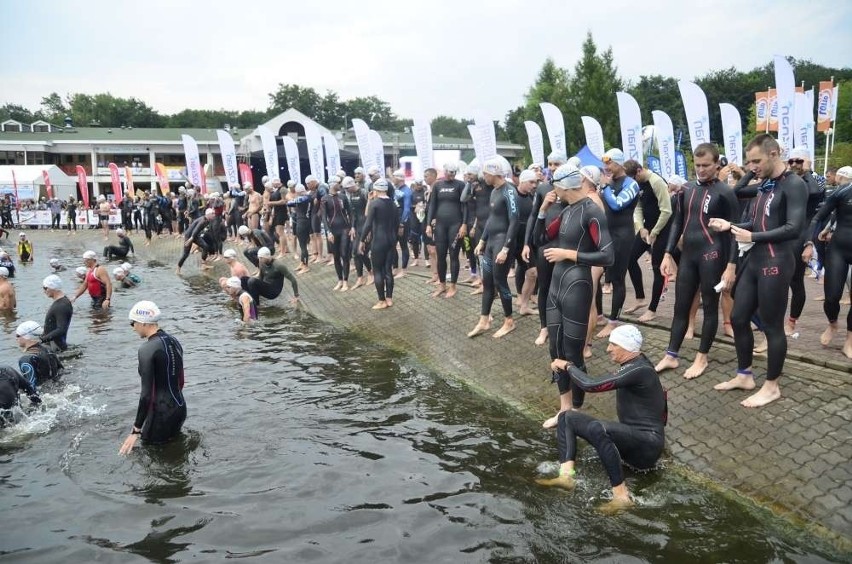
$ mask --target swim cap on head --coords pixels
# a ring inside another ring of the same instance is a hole
[[[241,288],[241,281],[239,277],[233,276],[228,278],[226,282],[226,286],[229,288],[237,289]]]
[[[622,348],[630,352],[640,352],[643,342],[643,337],[638,328],[633,325],[621,325],[613,330],[609,337],[609,342]]]
[[[267,175],[263,175],[260,183],[265,185],[268,181],[269,180],[269,176]]]
[[[188,189],[186,193],[189,197],[195,196],[196,192],[194,189]]]
[[[226,249],[223,253],[224,258],[229,259],[235,259],[237,255],[235,250],[233,249]]]
[[[580,187],[582,182],[582,177],[579,170],[571,164],[562,164],[553,172],[553,182],[554,186],[564,189],[576,189]]]
[[[210,217],[216,216],[215,215],[215,211],[211,208],[207,208],[205,211],[205,216]]]
[[[677,186],[681,186],[686,185],[687,181],[679,175],[675,174],[676,175],[673,175],[669,178],[668,183]]]
[[[117,267],[113,270],[113,276],[115,277],[122,276],[126,276],[127,273],[121,266]]]
[[[306,187],[302,184],[300,183],[295,186],[295,193],[297,193],[297,194],[306,192]]]
[[[51,258],[49,262],[50,266],[54,267],[59,265],[59,259],[55,258]]]
[[[364,168],[359,166],[354,169],[354,174],[358,174],[359,173],[364,174],[365,172]]]
[[[271,257],[271,252],[269,248],[265,247],[260,247],[258,250],[257,254],[258,258],[266,258]]]
[[[380,172],[379,168],[375,165],[372,165],[368,167],[367,172],[368,175],[379,174]]]
[[[570,164],[574,166],[579,169],[582,165],[580,158],[576,156],[573,156],[568,159],[567,164]]]
[[[120,236],[125,235],[125,233],[124,229],[120,228],[119,227],[116,231],[116,234]]]
[[[247,235],[251,232],[250,228],[246,225],[241,225],[238,229],[238,235],[243,236]]]
[[[336,173],[336,175],[338,178],[342,179],[347,176],[346,175],[345,171],[343,169],[339,169]]]
[[[305,184],[307,184],[311,182],[318,182],[318,180],[316,176],[312,175],[308,175],[305,179]]]
[[[180,186],[178,189],[178,193],[180,194],[184,194],[186,193],[186,189],[184,186]]]
[[[467,165],[466,169],[466,173],[471,174],[477,177],[481,172],[481,167],[476,159],[472,161]]]
[[[8,268],[4,267],[0,267],[0,277],[7,278],[9,277],[9,272]]]
[[[519,182],[534,182],[538,180],[538,176],[537,173],[531,170],[523,170],[519,176]]]
[[[102,194],[98,196],[97,201],[101,202],[106,201],[106,197]]]
[[[804,147],[795,147],[789,154],[789,159],[810,159],[810,153],[808,149]]]
[[[552,151],[547,158],[548,163],[565,164],[567,161],[567,157],[564,152],[558,151]]]
[[[341,185],[345,188],[350,188],[356,186],[356,182],[355,182],[354,178],[348,176],[343,178]]]
[[[542,165],[538,163],[533,163],[529,165],[528,170],[536,171],[540,171],[542,169]]]
[[[292,188],[296,186],[296,182],[295,181],[291,179],[292,180],[288,180],[287,185],[288,188]]]
[[[444,172],[457,172],[458,170],[458,164],[454,162],[448,162],[443,165]]]
[[[482,172],[486,174],[494,175],[499,176],[504,176],[505,174],[502,161],[497,157],[492,157],[485,162],[482,168]]]
[[[839,177],[843,177],[849,180],[852,180],[852,166],[843,166],[837,170],[835,175]]]
[[[85,277],[88,271],[87,271],[86,267],[80,266],[75,269],[75,272],[78,277],[83,278]]]
[[[581,175],[590,181],[596,186],[600,185],[601,172],[599,168],[595,166],[585,166],[580,169]]]
[[[247,181],[243,185],[243,189],[248,189],[253,188],[253,187],[252,183]]]
[[[97,255],[94,251],[90,250],[88,250],[84,252],[83,257],[84,260],[97,260]]]
[[[31,337],[43,335],[43,327],[35,321],[29,320],[23,322],[16,327],[16,337]]]
[[[59,276],[55,275],[49,275],[43,279],[43,283],[42,284],[43,288],[54,290],[61,290],[63,285],[62,280]]]
[[[404,179],[405,177],[405,173],[402,169],[398,169],[393,172],[393,177],[398,178]]]
[[[19,238],[22,239],[26,238],[26,234],[22,232],[20,233],[19,234]]]
[[[386,192],[388,189],[388,184],[386,180],[382,179],[377,179],[372,185],[373,190]]]
[[[139,323],[148,324],[158,323],[161,315],[160,308],[152,301],[143,300],[134,304],[129,313],[128,317],[131,321]]]
[[[609,160],[610,160],[620,165],[624,165],[625,159],[623,152],[619,149],[613,148],[605,152],[602,159],[605,164]]]
[[[128,272],[134,267],[130,264],[131,263],[125,262],[120,265],[122,269],[123,269]]]

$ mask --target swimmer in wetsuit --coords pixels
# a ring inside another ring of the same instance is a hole
[[[594,285],[591,267],[606,267],[614,262],[614,250],[607,228],[605,211],[588,196],[581,172],[572,165],[564,164],[553,173],[553,190],[545,198],[537,215],[533,238],[541,244],[553,240],[553,244],[544,250],[544,258],[554,266],[547,302],[546,318],[549,335],[551,361],[568,361],[573,365],[585,370],[584,353],[591,307],[594,300]],[[560,413],[583,405],[584,391],[569,380],[565,372],[554,371],[553,379],[558,385],[560,397]],[[565,205],[560,214],[550,223],[546,223],[547,210],[559,198]],[[544,428],[556,426],[556,416],[545,421]]]
[[[124,259],[130,254],[135,252],[132,242],[124,229],[120,228],[116,230],[116,234],[119,240],[117,245],[111,245],[104,248],[103,256],[108,260],[112,260],[113,258]]]
[[[372,267],[369,257],[369,246],[362,252],[359,244],[366,220],[366,213],[368,201],[368,192],[364,186],[351,177],[345,177],[341,185],[343,189],[347,191],[347,196],[350,203],[352,219],[352,226],[354,230],[353,257],[357,278],[352,288],[356,289],[367,284],[369,275],[371,275]]]
[[[18,364],[20,372],[26,380],[36,387],[48,381],[59,379],[62,364],[53,352],[40,343],[43,332],[43,327],[35,321],[23,321],[16,329],[17,344],[25,354],[19,358]]]
[[[392,272],[398,230],[401,228],[398,209],[387,193],[388,189],[388,182],[381,178],[373,182],[373,197],[369,204],[364,228],[360,241],[360,247],[363,252],[366,247],[366,242],[372,235],[370,252],[373,269],[374,283],[377,291],[378,301],[372,308],[377,310],[387,308],[393,305],[394,278]]]
[[[296,278],[286,265],[283,259],[273,259],[269,248],[261,247],[258,251],[259,271],[256,277],[241,277],[241,285],[251,296],[255,303],[259,305],[261,296],[267,299],[275,299],[280,295],[283,289],[284,278],[289,280],[292,286],[294,296],[290,299],[290,303],[297,303],[299,299],[298,283]]]
[[[349,291],[348,281],[350,269],[351,245],[352,238],[355,234],[352,222],[352,212],[349,200],[345,195],[341,194],[342,188],[340,183],[332,182],[327,195],[323,197],[320,203],[320,214],[327,238],[327,245],[331,252],[338,281],[332,290]]]
[[[46,277],[42,284],[44,293],[52,302],[45,316],[44,331],[40,339],[43,344],[54,352],[67,350],[67,335],[73,314],[73,306],[71,302],[63,292],[63,283],[60,277],[54,274]]]
[[[78,289],[75,295],[70,301],[75,302],[77,298],[87,291],[91,298],[92,307],[95,309],[107,309],[111,306],[112,286],[111,280],[107,272],[105,267],[97,263],[97,255],[94,251],[88,250],[83,255],[84,263],[87,270],[83,283]]]
[[[29,399],[32,405],[37,405],[41,404],[41,399],[34,385],[20,374],[17,370],[10,366],[0,366],[0,427],[16,423],[15,414],[9,411],[20,405],[19,393],[22,389]]]
[[[477,288],[471,294],[479,294],[483,292],[481,280],[479,276],[479,268],[478,259],[473,251],[478,245],[490,213],[490,196],[493,188],[480,178],[481,172],[481,164],[472,162],[468,167],[465,176],[465,188],[461,197],[461,201],[467,203],[468,207],[467,219],[468,223],[468,233],[471,245],[468,258],[470,265],[470,278],[464,283],[470,283]]]
[[[287,204],[292,210],[290,214],[293,220],[293,230],[299,246],[299,252],[300,262],[299,266],[296,270],[296,274],[302,274],[310,270],[308,265],[310,252],[311,221],[310,210],[312,197],[307,191],[304,185],[298,183],[294,188],[294,194],[288,198]],[[249,233],[246,229],[245,233]]]
[[[140,436],[144,443],[151,444],[165,443],[177,436],[186,418],[187,412],[186,404],[182,391],[184,384],[183,349],[178,340],[158,327],[161,311],[152,301],[142,301],[135,304],[129,314],[130,324],[136,334],[147,341],[138,349],[138,372],[141,379],[141,391],[135,419],[130,433],[121,446],[119,454],[126,454],[130,452]]]
[[[766,380],[760,390],[740,403],[746,407],[762,407],[781,397],[778,379],[782,372],[787,350],[787,340],[784,329],[784,321],[788,300],[789,287],[800,251],[796,245],[805,223],[808,192],[801,178],[787,170],[778,142],[768,134],[759,134],[746,147],[747,162],[756,175],[762,179],[754,205],[751,220],[738,225],[722,219],[713,219],[709,227],[719,231],[730,231],[735,245],[750,248],[743,257],[734,288],[734,306],[731,317],[738,363],[737,374],[731,379],[713,387],[718,390],[755,389],[752,369],[754,342],[751,322],[755,313],[759,314],[767,341],[767,371]],[[735,246],[730,252],[738,252]]]
[[[432,188],[427,215],[426,235],[435,240],[438,281],[438,288],[433,292],[432,297],[437,297],[444,293],[446,298],[454,297],[460,268],[459,254],[462,240],[467,234],[467,205],[461,202],[461,197],[465,187],[464,182],[454,179],[458,166],[454,163],[449,163],[444,166],[445,177],[435,183]],[[450,283],[448,288],[446,278],[448,253],[450,265]]]
[[[247,291],[243,290],[240,277],[233,276],[225,280],[224,287],[224,291],[234,300],[238,307],[240,312],[240,320],[245,323],[258,319],[258,315],[256,303],[252,297]]]
[[[641,352],[643,337],[634,325],[622,325],[611,332],[607,349],[611,359],[620,368],[613,374],[593,379],[582,370],[565,361],[556,360],[551,364],[554,370],[566,372],[573,384],[590,393],[616,390],[617,422],[600,421],[580,411],[566,411],[559,415],[557,435],[560,466],[560,474],[558,478],[537,480],[542,485],[573,489],[575,485],[575,463],[577,452],[577,437],[582,438],[595,448],[609,477],[612,489],[612,501],[600,508],[607,512],[619,510],[632,505],[622,466],[623,462],[641,470],[654,468],[663,450],[667,417],[666,394],[653,366]]]

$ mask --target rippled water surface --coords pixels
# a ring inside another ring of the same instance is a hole
[[[137,259],[135,269],[143,278],[142,288],[117,292],[116,311],[105,317],[93,315],[84,296],[77,305],[70,338],[74,346],[62,385],[45,391],[45,407],[14,428],[0,430],[0,558],[23,562],[148,561],[214,561],[231,556],[271,562],[326,562],[635,561],[818,562],[844,559],[821,542],[758,510],[706,490],[667,470],[628,478],[639,505],[627,514],[608,518],[595,509],[605,500],[609,484],[591,449],[581,450],[581,481],[571,494],[539,488],[532,479],[555,468],[555,439],[533,422],[499,403],[484,399],[421,368],[415,360],[314,320],[307,314],[275,304],[263,306],[261,323],[244,329],[235,322],[236,314],[210,276],[175,277],[169,265]],[[184,343],[189,414],[182,439],[162,447],[137,449],[128,457],[116,453],[132,422],[139,389],[135,355],[140,342],[128,325],[125,312],[138,299],[154,299],[164,310],[163,328]],[[0,351],[8,364],[18,357],[12,332],[17,320],[42,319],[48,303],[39,290],[50,256],[80,256],[83,243],[36,239],[36,264],[18,268],[18,318],[6,318]],[[64,258],[67,267],[78,266],[76,259]]]

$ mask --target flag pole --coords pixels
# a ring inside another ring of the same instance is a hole
[[[765,124],[765,133],[768,134],[770,130],[771,110],[771,95],[770,97],[771,88],[767,86],[767,106]]]

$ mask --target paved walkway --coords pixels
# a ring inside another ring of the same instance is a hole
[[[735,355],[729,339],[719,339],[711,354],[711,366],[702,377],[686,382],[679,372],[670,371],[660,376],[669,392],[668,449],[673,460],[700,475],[766,505],[813,530],[831,535],[841,546],[852,549],[852,364],[839,352],[839,345],[824,350],[817,342],[824,323],[820,303],[809,299],[798,339],[790,341],[790,352],[782,379],[782,399],[760,410],[749,410],[738,405],[747,392],[715,392],[711,386],[735,373]],[[471,296],[465,286],[454,299],[431,299],[423,268],[415,268],[407,277],[397,280],[393,309],[381,311],[370,310],[377,298],[372,286],[344,293],[330,291],[336,281],[332,266],[314,266],[311,272],[298,278],[305,308],[319,318],[355,331],[370,339],[406,351],[441,374],[449,375],[491,396],[495,396],[539,419],[552,415],[558,404],[555,387],[550,382],[547,350],[532,344],[538,332],[538,317],[520,318],[517,331],[498,341],[488,334],[470,340],[465,336],[477,320],[480,296]],[[648,356],[655,361],[665,349],[668,339],[667,325],[673,301],[673,288],[669,299],[661,305],[657,324],[643,328]],[[138,258],[155,258],[173,265],[179,254],[179,242],[173,239],[160,239],[149,249],[136,236]],[[589,412],[612,418],[613,400],[605,394],[586,396]],[[609,368],[603,343],[598,341],[589,368],[593,375]],[[682,355],[690,361],[698,343],[694,340],[684,344]],[[197,259],[190,259],[184,270],[188,275],[197,273]],[[756,368],[760,383],[766,366],[758,358]],[[821,289],[809,279],[807,288],[811,296]],[[646,269],[646,287],[650,289],[650,270]],[[221,276],[222,263],[213,271]],[[499,302],[493,310],[499,320]],[[633,294],[628,287],[628,304]]]

